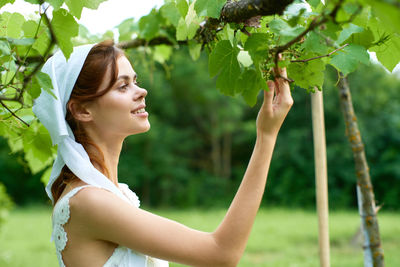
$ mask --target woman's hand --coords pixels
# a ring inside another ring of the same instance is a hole
[[[267,83],[270,91],[264,91],[264,100],[257,117],[256,123],[257,127],[257,136],[261,135],[276,136],[278,133],[285,118],[294,102],[290,91],[290,87],[288,81],[280,77],[287,78],[286,68],[282,69],[278,68],[274,71],[277,77],[274,81],[268,80]]]

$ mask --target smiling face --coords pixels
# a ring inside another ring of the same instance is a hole
[[[146,132],[150,129],[150,124],[148,120],[148,113],[144,111],[145,103],[145,98],[147,94],[147,90],[139,87],[136,80],[137,76],[126,56],[121,56],[117,59],[118,73],[118,77],[116,82],[105,94],[86,104],[85,108],[87,111],[87,122],[91,128],[105,136],[109,137],[116,136],[121,136],[124,138],[130,135]],[[111,78],[110,69],[108,69],[98,91],[106,90],[109,82]]]

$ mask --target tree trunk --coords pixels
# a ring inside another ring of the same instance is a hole
[[[346,134],[350,142],[353,153],[357,178],[357,187],[358,203],[364,235],[365,244],[364,247],[364,260],[365,266],[369,266],[380,267],[384,266],[384,255],[381,243],[377,218],[376,214],[375,199],[368,166],[365,154],[364,145],[362,141],[352,103],[351,95],[347,79],[346,77],[339,80],[340,105],[344,116],[346,127]],[[342,73],[339,74],[343,77]],[[368,264],[373,263],[373,265]]]

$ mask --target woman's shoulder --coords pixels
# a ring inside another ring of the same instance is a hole
[[[71,211],[73,210],[77,210],[81,211],[86,212],[93,209],[100,209],[105,208],[108,202],[113,202],[118,201],[118,197],[111,192],[105,189],[91,185],[86,184],[78,186],[71,189],[69,192],[76,191],[70,199],[69,203]]]

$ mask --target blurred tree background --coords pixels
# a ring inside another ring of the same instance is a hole
[[[256,107],[249,108],[243,99],[222,95],[215,87],[215,81],[209,78],[207,56],[203,54],[197,63],[191,60],[185,48],[173,51],[168,62],[150,60],[143,49],[131,51],[129,55],[142,87],[148,90],[146,102],[151,128],[149,132],[128,137],[125,141],[120,160],[119,176],[120,182],[126,182],[137,193],[143,205],[155,207],[225,206],[230,203],[242,179],[252,151],[256,136],[255,120],[262,101],[261,93]],[[371,172],[377,204],[384,204],[384,210],[399,210],[400,181],[400,100],[398,96],[400,91],[400,80],[376,65],[365,66],[361,65],[356,72],[349,75],[350,86]],[[295,102],[280,132],[271,164],[267,186],[262,205],[313,208],[315,204],[315,187],[310,95],[305,90],[295,87],[292,92]],[[339,104],[338,91],[335,85],[338,79],[336,70],[328,66],[325,78],[324,93],[329,185],[329,203],[331,209],[356,208],[356,181],[352,152],[345,134],[345,126]],[[1,180],[15,204],[43,203],[48,201],[40,178],[44,172],[32,175],[22,153],[11,154],[6,141],[0,137],[0,166]]]

